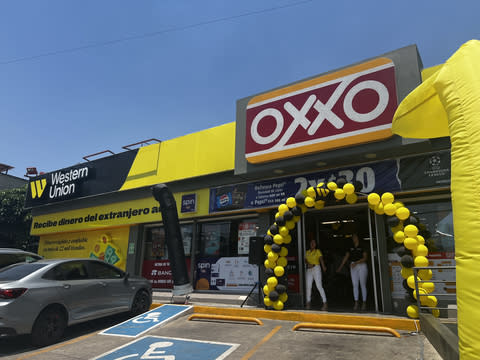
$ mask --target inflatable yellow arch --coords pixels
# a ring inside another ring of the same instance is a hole
[[[429,138],[451,136],[451,183],[452,203],[455,237],[455,248],[458,314],[458,330],[460,359],[480,359],[480,333],[477,328],[480,321],[480,288],[478,284],[480,265],[480,222],[478,218],[480,213],[480,203],[476,197],[480,192],[480,40],[471,40],[460,47],[442,66],[438,71],[415,89],[400,104],[394,117],[392,128],[393,132],[404,137],[417,138]]]

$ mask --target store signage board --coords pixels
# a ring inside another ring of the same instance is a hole
[[[278,178],[277,179],[219,187],[210,189],[210,198],[209,209],[210,213],[243,209],[267,208],[285,203],[286,199],[322,182],[326,183],[343,177],[348,182],[360,181],[363,186],[362,193],[369,193],[375,191],[380,192],[387,191],[396,191],[400,189],[400,184],[397,174],[398,165],[396,160],[387,160],[379,162],[359,165],[344,168],[332,169],[318,172]]]
[[[181,200],[181,213],[195,213],[197,209],[197,197],[196,193],[191,193],[193,194],[188,194],[182,195]]]
[[[253,97],[248,103],[246,111],[246,127],[245,156],[249,163],[261,163],[384,139],[392,137],[391,126],[392,119],[397,106],[397,98],[394,63],[388,58],[379,58],[338,71]]]
[[[224,359],[239,347],[239,344],[224,343],[208,341],[203,341],[187,339],[167,337],[151,336],[145,336],[113,350],[94,358],[94,360],[147,359],[180,360],[195,360],[199,359],[206,360],[217,360]]]
[[[104,335],[134,337],[139,336],[152,329],[168,322],[179,316],[192,308],[191,306],[177,305],[172,305],[166,304],[151,310],[131,319],[100,332],[99,334]]]

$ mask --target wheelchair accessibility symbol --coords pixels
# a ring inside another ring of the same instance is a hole
[[[195,360],[200,359],[205,360],[224,359],[234,351],[240,344],[234,344],[202,341],[185,339],[151,336],[146,336],[100,356],[95,358],[95,360],[132,360],[136,359],[177,360]]]
[[[118,336],[135,337],[139,336],[156,327],[166,323],[171,320],[192,309],[192,306],[178,305],[171,305],[169,304],[158,307],[131,319],[100,332],[99,334],[104,335]]]

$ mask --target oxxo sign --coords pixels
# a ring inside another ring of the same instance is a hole
[[[384,139],[391,136],[391,122],[397,106],[394,65],[390,59],[380,58],[374,60],[264,94],[252,98],[247,105],[246,118],[246,142],[245,153],[249,163],[259,163],[356,144]]]

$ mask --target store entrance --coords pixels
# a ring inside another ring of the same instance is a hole
[[[346,253],[352,246],[352,234],[358,234],[360,241],[360,245],[368,254],[367,265],[368,272],[367,281],[367,299],[365,311],[375,311],[374,292],[371,270],[372,257],[370,244],[371,240],[368,214],[368,209],[361,207],[342,206],[335,209],[327,209],[305,213],[305,224],[304,249],[309,250],[309,240],[313,236],[317,241],[317,247],[321,250],[327,271],[322,272],[322,282],[327,298],[329,311],[352,312],[354,305],[353,289],[350,268],[350,261],[347,261],[341,270],[337,271]],[[320,310],[322,306],[322,299],[314,283],[312,284],[311,308]],[[359,289],[359,299],[362,300],[361,289]],[[360,304],[358,311],[362,310]]]

